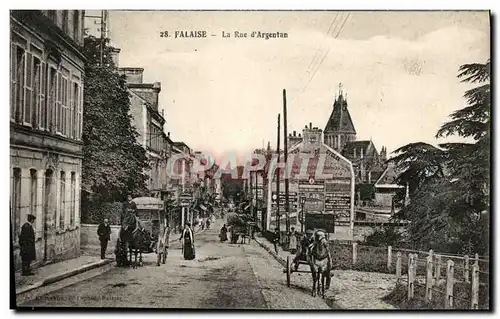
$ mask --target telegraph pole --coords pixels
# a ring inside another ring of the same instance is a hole
[[[280,198],[280,175],[279,166],[277,166],[276,171],[276,189],[277,199],[276,222],[276,226],[280,231],[280,204],[279,206]],[[280,156],[280,114],[278,114],[277,138],[277,153],[278,155],[277,164],[279,164]]]
[[[285,173],[284,179],[285,185],[285,199],[286,221],[286,232],[288,233],[290,230],[290,219],[289,215],[290,211],[289,206],[289,181],[287,172],[288,172],[287,162],[288,158],[288,153],[287,118],[287,114],[286,95],[286,91],[287,90],[283,89],[283,102],[284,124],[284,151]]]

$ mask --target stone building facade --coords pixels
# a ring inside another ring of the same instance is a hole
[[[10,16],[11,33],[10,46],[11,51],[10,62],[10,211],[15,268],[20,267],[18,239],[21,226],[26,222],[28,213],[36,216],[35,228],[37,264],[78,256],[80,252],[80,186],[82,162],[82,141],[84,57],[82,53],[84,26],[84,12],[80,10],[31,10],[29,11],[11,11]]]
[[[356,176],[356,183],[361,183],[374,184],[385,170],[386,166],[385,162],[387,156],[385,147],[382,147],[380,154],[371,140],[357,140],[355,127],[348,108],[347,98],[340,85],[338,96],[335,99],[332,112],[328,120],[324,130],[324,143],[350,160],[353,164]]]
[[[164,125],[166,121],[163,114],[163,110],[159,111],[159,94],[161,90],[161,83],[157,82],[151,83],[143,83],[143,68],[119,68],[118,72],[126,77],[127,86],[131,94],[131,103],[130,112],[132,116],[132,124],[136,129],[139,134],[138,141],[146,150],[150,167],[148,173],[149,178],[148,182],[149,196],[162,197],[162,193],[166,192],[168,187],[167,172],[167,161],[171,153],[171,148],[172,144],[168,142],[167,136],[164,132]]]

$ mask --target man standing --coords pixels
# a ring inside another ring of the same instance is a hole
[[[99,237],[101,248],[101,259],[105,259],[105,255],[108,243],[110,240],[111,229],[107,219],[104,219],[104,222],[99,225],[98,228],[97,232]]]
[[[276,228],[274,233],[273,236],[273,243],[276,254],[278,254],[278,247],[280,239],[280,233],[278,228]]]
[[[22,276],[31,276],[35,274],[31,270],[30,265],[33,260],[36,260],[35,241],[35,235],[34,230],[32,224],[36,219],[34,215],[28,214],[27,218],[27,222],[22,226],[21,231],[19,237],[20,253],[22,261]]]
[[[306,236],[303,237],[300,242],[299,248],[293,261],[296,270],[298,269],[299,261],[302,260],[307,260],[307,255],[306,257],[308,247],[314,242],[314,236],[313,238],[314,233],[313,230],[309,229],[307,230],[306,231]]]

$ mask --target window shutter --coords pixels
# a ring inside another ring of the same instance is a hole
[[[33,63],[32,54],[28,52],[26,55],[25,64],[25,70],[24,93],[24,111],[23,122],[31,124],[32,122],[33,97],[32,95],[33,79]]]
[[[46,63],[41,61],[40,66],[40,71],[39,75],[40,79],[39,105],[38,112],[39,117],[38,120],[38,124],[41,129],[46,128],[46,119],[47,115],[46,111],[45,102],[46,87],[47,85],[45,72],[46,68]]]
[[[11,120],[15,120],[16,107],[16,86],[17,80],[16,82],[17,76],[17,46],[13,43],[11,43],[11,55],[10,59],[11,65],[10,64],[11,82],[11,97],[10,104],[11,102],[10,109],[10,116]]]

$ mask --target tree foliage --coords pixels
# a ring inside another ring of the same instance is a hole
[[[441,144],[437,147],[424,143],[412,143],[404,146],[395,151],[398,155],[391,159],[402,172],[398,177],[398,183],[409,186],[410,203],[393,217],[410,221],[407,233],[418,249],[431,249],[460,253],[487,253],[489,241],[488,233],[490,202],[489,198],[490,152],[490,112],[491,108],[490,85],[490,60],[485,63],[466,64],[460,67],[458,77],[464,82],[479,84],[464,93],[467,106],[450,114],[451,120],[443,124],[435,137],[457,136],[472,139],[473,143],[451,143]]]
[[[83,200],[114,201],[123,201],[129,192],[134,196],[143,195],[146,191],[146,176],[144,172],[148,167],[145,150],[136,141],[138,134],[131,122],[129,94],[125,83],[125,79],[116,72],[111,56],[111,47],[104,45],[104,51],[103,66],[100,66],[100,40],[92,36],[85,38],[84,53],[87,59],[85,66],[85,79],[83,125],[83,159],[82,178]]]

